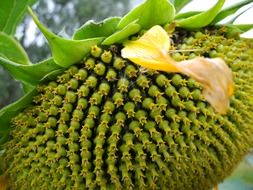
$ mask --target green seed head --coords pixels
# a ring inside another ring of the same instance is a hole
[[[245,154],[249,152],[253,144],[252,137],[252,104],[252,45],[245,39],[234,39],[225,35],[220,28],[214,27],[208,30],[190,31],[175,28],[171,38],[174,49],[179,51],[171,54],[176,61],[200,56],[223,57],[233,72],[236,92],[230,100],[230,107],[227,115],[219,115],[203,97],[203,91],[198,82],[183,74],[144,70],[132,62],[121,57],[120,50],[121,46],[115,45],[119,51],[114,51],[109,47],[93,46],[89,55],[81,63],[70,67],[55,79],[49,82],[45,82],[38,87],[38,92],[30,106],[22,111],[12,119],[13,129],[11,133],[10,140],[5,146],[6,150],[4,157],[7,167],[7,172],[13,182],[13,189],[89,189],[199,189],[209,189],[224,179],[232,170]],[[204,51],[181,53],[179,50],[200,49]]]

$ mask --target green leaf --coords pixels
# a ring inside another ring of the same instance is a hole
[[[31,5],[37,1],[31,0],[1,0],[0,3],[0,8],[1,6],[0,13],[0,31],[4,32],[7,34],[12,35],[15,33],[16,29],[17,26],[23,17],[26,10],[27,5]]]
[[[35,88],[32,90],[20,99],[17,101],[7,106],[0,110],[0,146],[8,140],[8,138],[10,130],[10,124],[11,118],[12,118],[16,115],[23,109],[27,107],[32,101],[33,96],[37,93],[35,89]]]
[[[212,22],[212,24],[218,23],[220,21],[229,16],[233,14],[237,11],[244,6],[249,4],[253,2],[252,0],[245,0],[241,1],[235,4],[230,6],[219,12],[219,13],[214,19]]]
[[[43,77],[40,81],[40,83],[43,82],[51,80],[55,80],[57,76],[58,76],[63,73],[66,69],[65,68],[61,68],[61,69],[54,70],[49,73]]]
[[[223,24],[222,26],[226,26],[228,29],[227,33],[230,34],[242,34],[252,29],[253,29],[253,24],[236,24],[238,25],[232,24],[225,24],[225,25]]]
[[[206,11],[205,11],[193,16],[179,20],[176,21],[177,25],[184,28],[192,29],[197,28],[201,28],[210,24],[222,8],[225,2],[225,0],[218,0],[218,2],[210,9]]]
[[[126,39],[130,36],[134,34],[135,34],[140,31],[140,25],[133,22],[134,23],[131,23],[121,30],[113,34],[107,38],[101,43],[104,45],[110,45],[116,43],[121,42]]]
[[[114,17],[106,19],[104,21],[97,23],[96,23],[93,21],[89,21],[86,23],[75,32],[73,38],[75,40],[81,40],[90,38],[103,37],[107,37],[114,33],[117,29],[117,26],[121,18],[119,17]]]
[[[175,20],[177,20],[186,18],[202,13],[199,11],[191,11],[187,12],[178,14],[175,16]]]
[[[237,19],[243,14],[248,11],[248,10],[252,8],[252,7],[253,6],[249,7],[245,10],[244,10],[238,14],[234,16],[231,20],[226,23],[230,24],[233,24],[236,20]]]
[[[34,21],[40,30],[44,35],[48,41],[50,46],[55,63],[63,67],[68,67],[82,60],[90,51],[91,46],[96,45],[102,42],[104,38],[103,37],[87,39],[83,40],[75,40],[65,39],[58,36],[51,32],[41,23],[37,17],[29,7],[28,6],[28,10]]]
[[[173,3],[174,6],[176,10],[176,12],[178,12],[189,3],[193,0],[174,0]]]
[[[22,82],[22,87],[23,91],[25,94],[29,92],[29,90],[30,92],[32,88],[33,90],[34,86],[34,85],[24,82]]]
[[[7,70],[8,70],[15,79],[20,81],[25,84],[29,84],[33,86],[38,84],[42,78],[43,78],[49,73],[55,70],[57,70],[61,68],[60,66],[56,65],[52,58],[39,63],[31,65],[21,65],[1,57],[0,58],[0,65],[1,65]]]
[[[0,56],[8,59],[14,62],[25,65],[29,65],[30,63],[29,59],[25,51],[19,43],[12,37],[2,32],[0,32]]]
[[[174,17],[175,13],[175,9],[173,5],[167,0],[146,0],[146,1],[134,9],[122,18],[118,25],[118,29],[122,29],[124,28],[129,24],[137,20],[136,24],[139,24],[141,27],[141,29],[148,29],[153,26],[156,25],[163,25],[168,23],[172,21]]]

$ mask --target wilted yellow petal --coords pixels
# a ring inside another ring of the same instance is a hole
[[[157,70],[170,72],[174,72],[178,71],[177,66],[176,68],[176,63],[168,54],[168,53],[170,46],[170,38],[166,32],[162,27],[157,25],[153,27],[149,30],[141,37],[138,40],[134,41],[129,41],[124,44],[125,47],[121,50],[122,57],[126,58],[137,64],[146,68]]]
[[[232,78],[232,72],[223,60],[219,58],[211,59],[201,57],[190,60],[179,62],[174,61],[168,54],[170,46],[170,38],[164,29],[160,26],[154,26],[149,30],[141,37],[135,41],[129,41],[124,44],[125,47],[122,50],[122,57],[126,58],[139,65],[146,68],[162,71],[171,72],[179,72],[190,76],[197,80],[203,88],[203,94],[207,101],[214,107],[216,111],[222,114],[226,113],[228,109],[229,105],[229,98],[233,93],[233,88],[234,86]]]
[[[180,67],[181,72],[190,76],[201,84],[203,88],[203,94],[206,100],[214,107],[216,111],[222,114],[226,113],[229,107],[229,98],[233,93],[233,87],[234,85],[232,77],[232,72],[223,60],[219,58],[209,59],[200,57],[190,60],[183,61],[178,63],[178,67]]]

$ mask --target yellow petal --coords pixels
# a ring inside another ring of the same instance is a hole
[[[139,65],[146,68],[170,72],[174,72],[178,71],[177,66],[176,68],[176,63],[168,54],[168,53],[170,46],[170,38],[166,32],[162,27],[157,25],[153,27],[149,30],[141,37],[138,40],[134,41],[129,41],[124,44],[125,47],[122,49],[121,53],[123,58],[126,58]]]
[[[232,77],[232,73],[227,65],[222,59],[218,58],[211,59],[198,57],[200,58],[179,62],[177,66],[180,68],[181,72],[190,76],[200,83],[203,88],[203,94],[205,98],[214,108],[218,112],[222,114],[226,113],[229,107],[229,98],[233,93],[234,84]]]

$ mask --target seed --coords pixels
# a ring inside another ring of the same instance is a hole
[[[122,70],[124,68],[126,64],[126,60],[123,59],[119,57],[116,57],[113,63],[113,67],[118,70]]]
[[[86,69],[90,70],[94,69],[95,65],[95,59],[93,58],[88,58],[84,63]]]
[[[110,63],[112,60],[113,55],[112,54],[110,51],[106,51],[106,50],[102,53],[101,58],[101,60],[105,63]]]
[[[96,45],[95,45],[91,47],[91,54],[93,57],[98,58],[101,54],[103,50],[99,47]]]
[[[100,63],[96,64],[96,65],[94,69],[95,73],[100,76],[104,75],[104,74],[106,70],[106,68],[104,64],[103,63]]]

